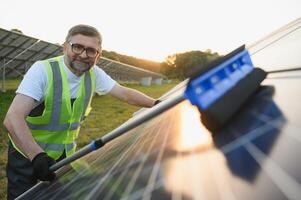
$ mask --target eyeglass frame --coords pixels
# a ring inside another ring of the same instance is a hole
[[[86,47],[83,45],[76,43],[72,43],[70,40],[68,43],[71,47],[72,52],[78,55],[82,54],[85,50],[86,54],[86,56],[90,58],[94,58],[100,53],[99,50],[96,49],[91,47]],[[78,53],[74,51],[74,45],[80,45],[78,46],[83,48],[81,52],[79,53]],[[88,55],[88,51],[86,50],[92,50],[94,51],[95,49],[96,53],[94,56],[90,56]]]

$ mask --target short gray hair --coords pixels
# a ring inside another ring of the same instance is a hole
[[[71,37],[76,35],[79,34],[86,36],[93,37],[95,37],[99,39],[100,43],[100,48],[101,50],[102,38],[102,37],[100,33],[96,28],[89,25],[80,24],[75,26],[74,26],[68,31],[68,35],[67,35],[65,40],[68,41],[70,41]]]

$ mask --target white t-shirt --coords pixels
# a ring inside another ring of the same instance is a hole
[[[17,93],[23,94],[33,98],[37,101],[37,105],[44,100],[44,98],[48,84],[48,76],[47,71],[42,62],[35,62],[31,67],[25,75],[16,92]],[[108,93],[113,88],[117,81],[114,80],[101,69],[96,65],[91,68],[95,72],[96,80],[96,86],[95,88],[97,93],[101,95]],[[76,98],[77,92],[79,88],[80,84],[81,77],[76,76],[64,63],[63,59],[59,62],[63,62],[64,69],[67,75],[69,86],[70,92],[70,96],[72,99]]]

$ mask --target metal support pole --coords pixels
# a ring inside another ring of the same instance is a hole
[[[24,70],[23,74],[25,74],[27,70],[28,65],[28,61],[26,61],[24,66]]]
[[[1,88],[2,92],[6,92],[5,85],[5,58],[3,58],[3,62],[2,71],[3,72],[2,75],[2,90]]]

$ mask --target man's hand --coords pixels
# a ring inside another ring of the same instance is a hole
[[[55,160],[47,155],[45,152],[42,152],[38,154],[33,158],[32,163],[34,171],[34,174],[37,179],[44,181],[50,181],[54,180],[56,176],[55,173],[49,170],[50,166],[53,166],[51,165],[55,164]]]

